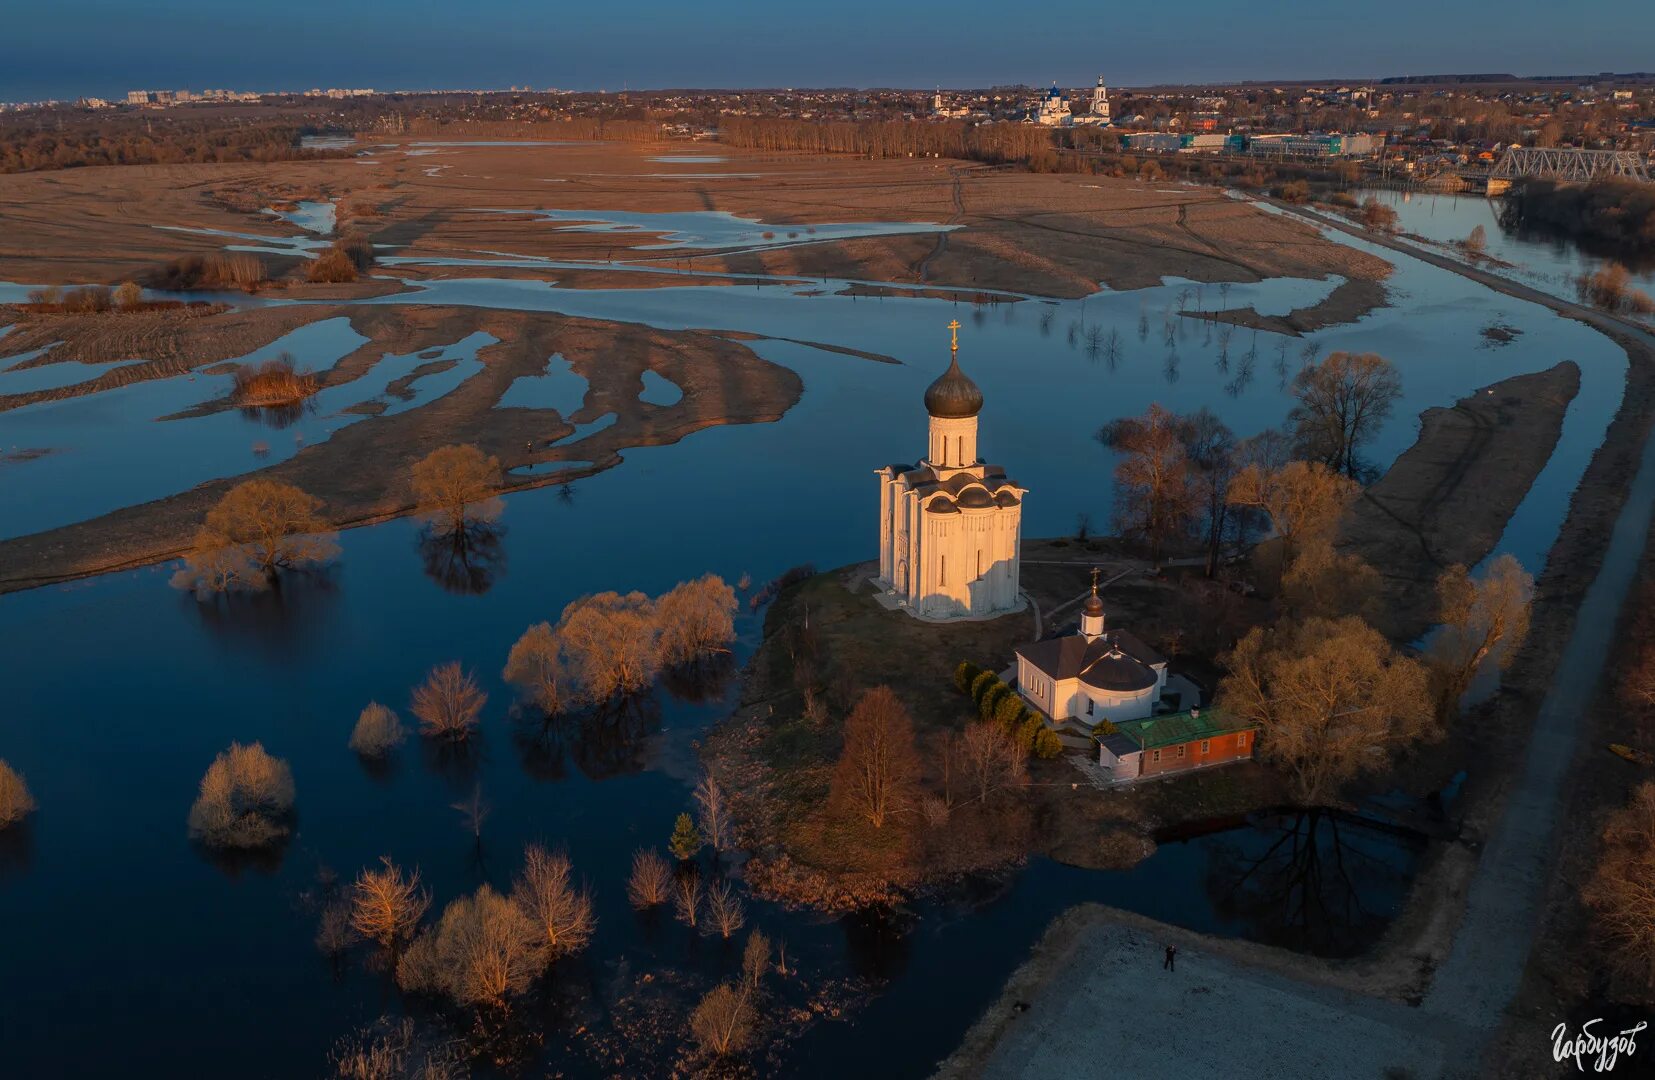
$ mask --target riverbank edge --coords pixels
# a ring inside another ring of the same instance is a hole
[[[1622,401],[1570,498],[1569,508],[1537,583],[1530,631],[1497,698],[1461,721],[1505,733],[1490,759],[1495,766],[1465,783],[1462,843],[1440,846],[1421,866],[1401,913],[1370,952],[1350,961],[1328,961],[1238,939],[1214,939],[1156,920],[1095,905],[1079,905],[1055,919],[1030,958],[1012,976],[998,1001],[972,1026],[959,1048],[939,1067],[936,1080],[961,1080],[978,1074],[1005,1032],[1014,1002],[1054,974],[1066,946],[1103,920],[1137,926],[1170,941],[1198,939],[1217,953],[1318,986],[1417,1005],[1459,931],[1482,844],[1503,815],[1542,700],[1576,620],[1580,600],[1602,566],[1610,535],[1655,424],[1655,341],[1642,327],[1386,238],[1332,221],[1323,224],[1463,275],[1519,299],[1531,300],[1601,331],[1626,352],[1629,363]],[[1588,756],[1581,748],[1582,731],[1576,727],[1576,748],[1563,791],[1579,786]],[[1546,864],[1557,868],[1565,831],[1553,829]],[[1485,1074],[1495,1075],[1503,1060],[1496,1054],[1480,1060]],[[1542,912],[1533,939],[1537,944],[1553,911]],[[1494,1040],[1514,1018],[1509,1015],[1486,1034]],[[1270,200],[1285,211],[1312,216],[1296,207]]]

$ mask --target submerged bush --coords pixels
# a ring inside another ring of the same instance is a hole
[[[371,701],[361,712],[349,740],[349,747],[359,755],[369,758],[382,757],[404,740],[405,732],[397,715],[392,709]]]
[[[191,838],[214,848],[258,848],[286,837],[296,790],[289,764],[268,754],[259,742],[248,747],[235,742],[215,759],[201,781],[200,792],[188,815]]]
[[[36,809],[36,804],[22,776],[5,761],[0,759],[0,829],[4,829],[20,821]]]

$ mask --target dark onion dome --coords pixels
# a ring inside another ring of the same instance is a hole
[[[1088,616],[1103,616],[1105,613],[1103,603],[1098,595],[1094,592],[1087,600],[1083,609],[1083,613]]]
[[[976,416],[982,408],[984,399],[981,389],[960,370],[956,353],[951,359],[950,367],[925,390],[924,400],[927,412],[935,418],[966,418]]]

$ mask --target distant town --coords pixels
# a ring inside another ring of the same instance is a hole
[[[1101,74],[1094,85],[1075,88],[1016,86],[948,90],[828,89],[570,91],[553,89],[383,91],[370,88],[321,88],[277,92],[224,89],[133,89],[118,101],[101,98],[0,104],[0,113],[54,115],[93,112],[186,111],[215,106],[357,106],[314,118],[359,127],[369,111],[386,130],[397,130],[398,118],[437,110],[469,120],[542,121],[559,119],[656,120],[668,135],[711,134],[725,116],[821,122],[875,123],[896,121],[977,124],[1022,123],[1051,128],[1058,151],[1356,162],[1383,176],[1431,178],[1492,166],[1510,147],[1635,153],[1644,167],[1655,144],[1655,72],[1525,78],[1509,75],[1405,76],[1368,82],[1278,83],[1109,89]]]

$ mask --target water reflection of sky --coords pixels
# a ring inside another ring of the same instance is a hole
[[[1398,211],[1398,229],[1450,247],[1461,243],[1479,224],[1484,228],[1487,254],[1513,266],[1509,267],[1480,263],[1485,268],[1570,301],[1577,299],[1574,280],[1603,266],[1610,259],[1587,251],[1566,238],[1547,236],[1537,232],[1504,228],[1497,219],[1501,201],[1474,195],[1376,190],[1359,192],[1359,198],[1372,197]],[[1632,266],[1632,285],[1655,295],[1655,265]]]
[[[15,1031],[7,1063],[22,1075],[111,1072],[146,1073],[176,1066],[176,1017],[192,1017],[192,1054],[278,1075],[315,1074],[339,1034],[401,1004],[381,975],[353,962],[337,979],[310,949],[315,921],[298,900],[323,862],[347,878],[385,853],[421,868],[440,905],[485,880],[505,889],[527,840],[565,847],[599,902],[598,934],[588,952],[557,969],[561,988],[602,1002],[619,971],[671,966],[713,980],[734,974],[740,954],[630,913],[623,888],[633,849],[663,843],[695,769],[693,741],[728,705],[665,700],[631,744],[583,728],[536,740],[512,723],[499,671],[515,636],[584,592],[665,588],[704,571],[762,582],[800,561],[830,567],[869,557],[876,466],[924,451],[923,388],[947,362],[945,322],[961,319],[961,363],[985,390],[981,449],[1032,491],[1025,510],[1029,535],[1067,533],[1080,512],[1107,519],[1112,461],[1091,436],[1103,422],[1159,402],[1179,411],[1210,405],[1243,437],[1284,421],[1288,406],[1272,335],[1259,334],[1249,379],[1240,378],[1255,336],[1236,330],[1221,371],[1219,330],[1174,315],[1184,284],[1063,301],[974,306],[942,300],[805,296],[786,286],[567,291],[536,282],[444,280],[382,302],[520,307],[678,328],[736,329],[893,355],[893,366],[776,339],[751,343],[759,354],[802,375],[804,396],[777,424],[711,427],[671,445],[624,450],[624,464],[571,485],[507,498],[504,577],[484,595],[457,595],[422,575],[418,523],[406,519],[344,533],[341,563],[325,587],[297,583],[259,603],[205,608],[167,588],[162,566],[4,598],[0,638],[27,643],[27,660],[11,671],[0,753],[26,774],[41,805],[19,854],[0,860],[0,923],[76,927],[76,933],[13,935],[0,1007]],[[1003,886],[921,906],[907,928],[804,917],[754,903],[751,916],[812,976],[857,974],[891,980],[870,1008],[816,1029],[787,1060],[788,1075],[841,1076],[877,1044],[892,1075],[923,1075],[957,1040],[1054,914],[1080,899],[1100,900],[1218,933],[1253,932],[1249,914],[1213,895],[1214,870],[1270,839],[1266,834],[1168,845],[1130,874],[1093,874],[1039,860]],[[1590,329],[1403,257],[1392,285],[1394,306],[1312,336],[1319,349],[1379,351],[1400,367],[1405,395],[1370,451],[1382,465],[1414,441],[1419,411],[1506,376],[1576,359],[1584,378],[1558,450],[1500,543],[1535,567],[1620,396],[1625,355]],[[233,413],[157,423],[152,418],[219,396],[226,380],[202,376],[103,394],[37,417],[31,437],[12,435],[29,410],[0,415],[9,442],[66,446],[70,452],[6,467],[8,511],[65,486],[88,486],[124,503],[253,466],[249,442],[324,438],[328,419],[420,362],[406,357],[383,361],[296,429],[271,433]],[[189,847],[184,813],[207,762],[232,739],[259,739],[295,768],[300,831],[274,869],[228,875]],[[365,774],[344,745],[356,713],[372,698],[405,711],[409,691],[430,665],[456,659],[473,669],[490,696],[476,754],[459,761],[407,745],[387,775]],[[290,350],[311,367],[325,368],[362,340],[330,319],[252,355]],[[1324,297],[1335,281],[1235,285],[1226,301],[1278,312]],[[585,382],[552,357],[545,375],[513,384],[523,403],[575,404]],[[492,806],[481,858],[449,805],[477,788]],[[1524,331],[1509,347],[1485,349],[1479,330],[1494,320]],[[435,378],[448,388],[473,368],[477,339],[450,346],[461,367]],[[121,1009],[85,1009],[86,971]],[[563,1054],[555,1031],[547,1053],[570,1076],[594,1071]],[[742,616],[739,661],[758,639],[758,620]],[[1122,347],[1117,362],[1092,345],[1113,331]],[[32,472],[53,456],[80,465],[54,475]],[[1401,894],[1382,882],[1370,900],[1381,911]],[[1290,376],[1304,342],[1292,340],[1283,360]],[[122,904],[108,905],[108,881],[122,882]],[[435,395],[422,379],[410,409]]]
[[[634,250],[753,248],[866,237],[952,231],[959,226],[923,223],[889,222],[786,224],[766,224],[723,211],[659,212],[542,209],[530,211],[494,210],[480,212],[515,214],[528,213],[547,221],[563,223],[560,231],[606,233],[648,233],[660,236],[660,242],[636,245]]]
[[[285,419],[273,428],[259,422],[258,412],[229,409],[198,417],[162,419],[226,395],[232,382],[229,375],[190,374],[141,382],[100,393],[22,407],[0,415],[10,445],[52,449],[51,454],[7,467],[8,512],[0,517],[0,536],[17,536],[83,520],[130,505],[175,494],[204,481],[254,470],[286,459],[367,415],[344,410],[373,401],[382,405],[381,416],[406,411],[440,397],[483,368],[475,352],[497,339],[477,332],[443,349],[440,356],[422,360],[415,354],[386,354],[359,378],[324,388],[309,400],[297,420]],[[290,351],[302,366],[321,371],[367,342],[343,317],[306,325],[240,359],[254,364]],[[407,395],[386,395],[387,386],[428,362],[453,359],[452,367],[420,376],[407,385]],[[84,365],[69,363],[39,369],[79,368]]]

